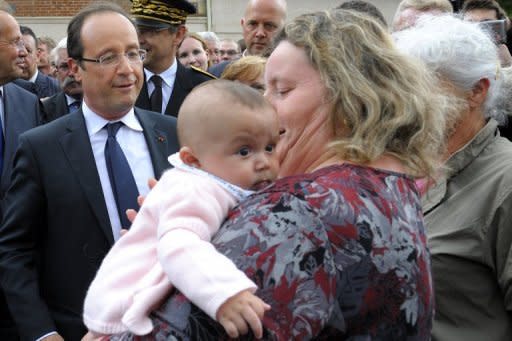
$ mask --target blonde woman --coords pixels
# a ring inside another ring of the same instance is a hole
[[[208,50],[206,42],[199,35],[195,33],[187,33],[182,41],[178,47],[177,56],[180,63],[186,67],[193,66],[202,70],[205,71],[208,69],[209,65]]]
[[[278,45],[267,61],[265,75],[267,97],[276,109],[281,125],[281,137],[278,148],[281,178],[272,185],[252,195],[233,209],[212,242],[260,287],[256,294],[272,306],[263,319],[264,340],[354,339],[375,340],[429,340],[434,307],[429,257],[423,223],[420,199],[413,176],[428,176],[436,166],[444,133],[445,96],[439,93],[427,70],[395,49],[391,38],[377,22],[366,15],[344,10],[334,10],[302,15],[286,24]],[[182,339],[226,339],[222,328],[192,305],[181,293],[175,291],[153,316],[154,330],[147,339],[163,340],[175,337]],[[131,335],[121,335],[113,339],[131,340]]]

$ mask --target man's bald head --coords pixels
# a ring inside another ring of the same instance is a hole
[[[285,0],[249,0],[246,7],[244,16],[241,20],[243,35],[247,48],[245,55],[265,55],[271,45],[273,38],[280,32],[284,25],[286,19],[287,5]]]

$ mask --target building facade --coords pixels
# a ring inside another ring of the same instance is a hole
[[[93,1],[93,0],[0,0],[0,6],[11,11],[20,24],[31,27],[38,36],[49,36],[58,41],[66,35],[66,28],[70,19],[76,12]],[[243,16],[246,0],[190,0],[198,8],[198,13],[187,20],[187,25],[190,31],[214,31],[222,38],[230,38],[237,39],[241,38],[240,27],[240,18]],[[344,0],[288,0],[288,10],[290,19],[304,12],[331,8],[341,4]],[[368,0],[381,10],[389,23],[400,0]],[[130,7],[130,0],[111,0],[127,9]]]

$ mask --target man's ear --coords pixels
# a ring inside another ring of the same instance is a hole
[[[197,168],[201,168],[201,165],[199,161],[190,147],[185,146],[181,148],[179,152],[180,159],[186,164]]]
[[[81,68],[76,60],[69,57],[67,61],[69,70],[69,75],[74,77],[75,80],[81,82],[82,78],[81,72],[82,70],[82,68]]]
[[[468,102],[471,108],[479,108],[482,106],[486,99],[490,85],[490,83],[489,79],[485,78],[483,78],[478,81],[473,87],[473,88],[469,93],[468,98]]]
[[[175,47],[179,46],[184,38],[188,31],[187,27],[184,25],[180,25],[178,28],[178,29],[175,34],[175,38],[174,43]]]

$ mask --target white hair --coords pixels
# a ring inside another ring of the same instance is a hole
[[[220,39],[218,37],[215,32],[209,31],[204,31],[200,32],[195,32],[202,38],[206,41],[211,42],[220,43]]]
[[[67,49],[67,37],[64,37],[59,41],[55,47],[55,48],[52,49],[50,53],[50,62],[56,63],[58,58],[58,51],[62,49]]]
[[[493,109],[502,78],[496,46],[489,35],[476,24],[462,20],[452,15],[442,15],[440,16],[423,16],[414,27],[393,34],[396,44],[400,50],[408,54],[419,58],[443,80],[448,80],[457,88],[465,92],[471,91],[481,79],[489,79],[490,85],[484,107],[484,112],[487,117],[495,113]]]

